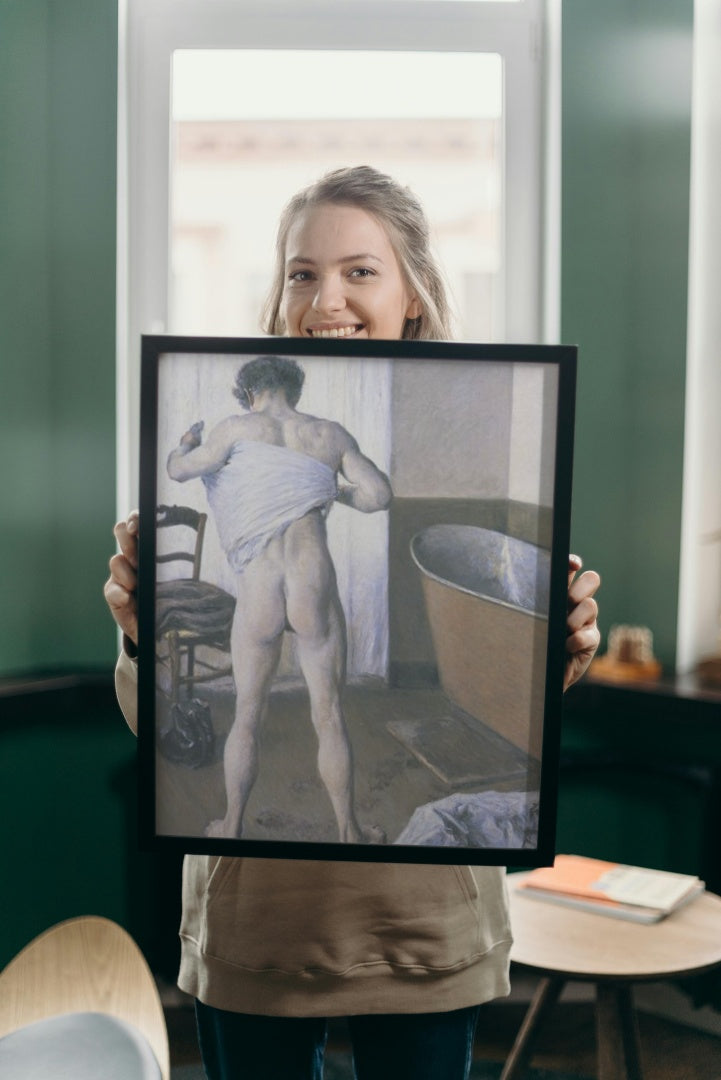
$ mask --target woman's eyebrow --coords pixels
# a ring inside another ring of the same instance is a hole
[[[338,261],[342,263],[371,260],[383,264],[383,260],[378,256],[371,253],[359,253],[342,257]],[[287,265],[293,264],[312,265],[316,265],[315,260],[299,255],[287,257]]]
[[[339,261],[345,263],[350,262],[370,260],[382,263],[383,261],[380,257],[371,253],[358,253],[341,258]]]

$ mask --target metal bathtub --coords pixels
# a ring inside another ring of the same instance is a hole
[[[507,536],[499,532],[473,526],[441,524],[431,526],[416,534],[411,541],[411,554],[420,571],[424,597],[441,685],[449,700],[535,758],[541,760],[550,565],[550,552],[533,544]]]

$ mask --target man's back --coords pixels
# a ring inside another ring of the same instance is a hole
[[[236,441],[244,440],[264,442],[286,447],[321,461],[336,473],[340,468],[344,453],[354,445],[352,438],[340,424],[290,409],[279,413],[267,410],[229,418],[225,423]]]

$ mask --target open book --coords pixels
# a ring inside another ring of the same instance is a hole
[[[704,891],[704,883],[696,876],[649,869],[573,855],[557,855],[553,867],[543,867],[531,871],[517,887],[525,895],[532,898],[619,918],[648,923],[657,922]]]

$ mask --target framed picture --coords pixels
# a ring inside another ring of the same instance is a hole
[[[241,339],[152,337],[142,339],[139,726],[141,840],[145,846],[201,853],[373,861],[539,865],[553,861],[564,656],[576,351],[571,347],[275,338]]]

